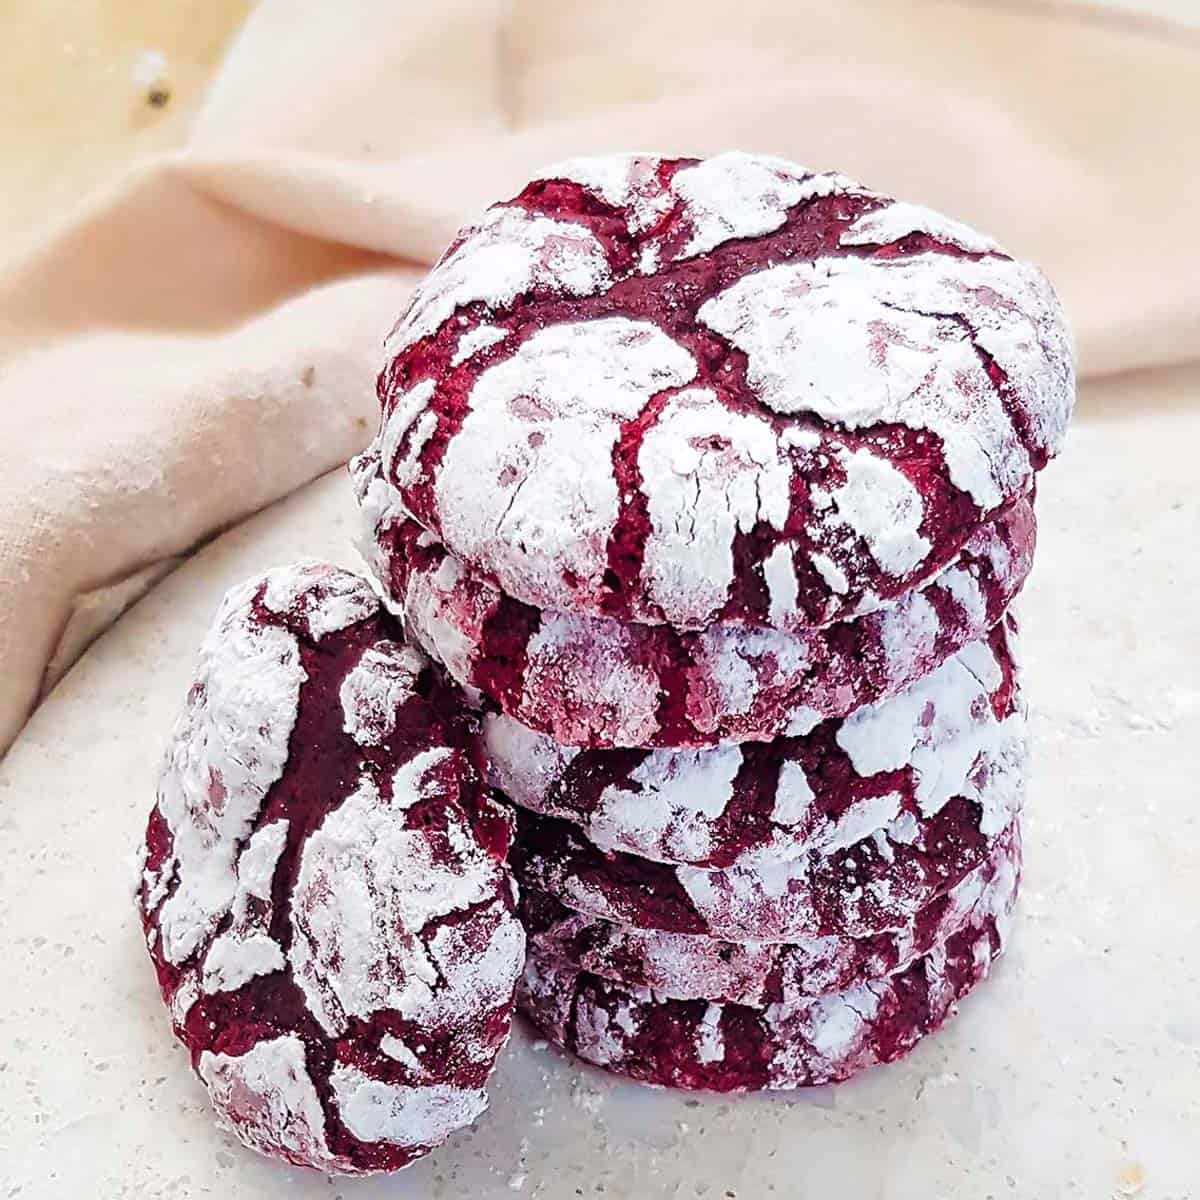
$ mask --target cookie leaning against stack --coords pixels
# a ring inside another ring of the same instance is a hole
[[[1035,475],[1060,448],[1074,397],[1072,353],[1058,303],[1044,277],[961,223],[780,160],[729,153],[704,161],[618,156],[561,163],[462,233],[420,287],[388,341],[379,436],[352,469],[368,529],[367,557],[411,635],[484,709],[492,784],[522,807],[513,855],[531,944],[520,1004],[544,1033],[583,1058],[650,1082],[725,1090],[820,1083],[900,1055],[943,1020],[999,953],[1018,886],[1026,745],[1008,609],[1033,562]]]

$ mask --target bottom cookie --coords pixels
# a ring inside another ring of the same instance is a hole
[[[531,949],[518,994],[518,1007],[545,1036],[588,1063],[651,1085],[720,1092],[793,1089],[841,1081],[870,1066],[897,1060],[954,1013],[957,1003],[985,976],[1006,942],[1008,917],[988,915],[959,931],[903,972],[832,995],[776,1003],[762,1009],[730,1004],[663,999],[642,988],[626,988]]]

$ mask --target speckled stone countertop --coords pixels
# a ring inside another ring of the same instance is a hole
[[[899,1065],[875,1070],[844,1086],[770,1098],[693,1097],[634,1086],[570,1062],[519,1027],[494,1083],[491,1112],[427,1160],[394,1178],[339,1182],[261,1161],[217,1129],[161,1007],[130,899],[130,858],[152,800],[159,753],[187,686],[197,643],[224,588],[262,566],[304,554],[355,565],[351,492],[339,472],[218,540],[165,582],[98,642],[62,683],[0,766],[0,878],[6,910],[0,925],[0,1198],[289,1197],[557,1197],[866,1198],[873,1200],[1048,1200],[1137,1196],[1158,1200],[1200,1198],[1200,600],[1200,372],[1110,385],[1086,397],[1065,457],[1044,474],[1038,566],[1020,606],[1036,738],[1035,777],[1028,805],[1027,881],[1011,952],[952,1024]]]

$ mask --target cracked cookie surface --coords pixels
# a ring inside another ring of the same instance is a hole
[[[517,810],[517,834],[510,857],[521,886],[542,890],[573,910],[620,923],[684,934],[702,934],[728,941],[791,942],[830,935],[864,937],[906,927],[920,909],[955,885],[988,858],[1023,805],[1028,759],[1027,740],[1009,737],[996,752],[981,752],[963,783],[947,788],[929,809],[916,815],[906,811],[852,842],[782,860],[756,851],[744,852],[733,867],[714,869],[661,863],[618,851],[601,851],[571,822]]]
[[[843,1080],[868,1067],[898,1059],[952,1015],[957,1004],[988,972],[1004,945],[1010,922],[1007,910],[994,915],[985,910],[901,972],[824,996],[799,996],[757,1008],[698,1000],[671,1000],[641,988],[623,986],[531,948],[519,992],[519,1008],[548,1039],[590,1063],[648,1084],[724,1092],[815,1086]]]
[[[928,210],[878,195],[838,175],[813,173],[778,159],[727,153],[705,161],[618,156],[559,164],[462,232],[422,283],[390,338],[379,388],[384,420],[373,451],[379,503],[411,514],[473,572],[534,608],[585,613],[693,631],[719,620],[793,631],[869,612],[937,573],[989,516],[1031,491],[1035,474],[1060,446],[1074,396],[1072,351],[1058,303],[1044,277],[979,234]]]
[[[759,741],[806,732],[821,720],[894,696],[991,628],[1023,585],[1032,564],[1037,531],[1031,499],[1021,499],[975,530],[955,559],[933,579],[868,614],[820,628],[791,632],[724,622],[691,633],[585,615],[538,610],[517,601],[469,571],[413,520],[379,513],[366,551],[391,603],[404,610],[409,636],[444,666],[469,694],[564,745],[600,748],[708,746],[724,741]]]
[[[901,929],[861,938],[832,935],[794,943],[734,942],[703,936],[642,929],[574,912],[543,892],[525,888],[521,896],[521,913],[530,943],[541,956],[561,960],[579,969],[621,985],[646,989],[659,998],[711,1001],[760,1008],[797,997],[826,995],[908,969],[915,961],[983,915],[1005,916],[1015,903],[1021,868],[1020,827],[1015,822],[998,842],[990,858],[945,893],[927,904]]]
[[[855,843],[901,817],[932,816],[982,764],[1019,761],[1027,729],[1007,622],[1001,622],[982,641],[974,642],[894,698],[855,710],[845,718],[823,722],[806,735],[761,743],[727,743],[696,750],[579,750],[564,746],[502,714],[488,713],[483,720],[489,782],[522,808],[573,822],[600,850],[624,852],[660,862],[724,869],[745,860],[762,866],[795,859],[813,850],[828,853]]]
[[[524,933],[514,913],[514,888],[504,862],[511,834],[510,818],[488,799],[479,776],[475,728],[459,697],[419,651],[409,647],[365,580],[328,565],[307,563],[271,569],[229,592],[202,646],[195,679],[171,738],[142,849],[136,899],[163,1000],[222,1121],[247,1145],[270,1156],[333,1173],[357,1173],[401,1168],[476,1118],[486,1104],[485,1085],[510,1028],[515,983],[523,961]]]

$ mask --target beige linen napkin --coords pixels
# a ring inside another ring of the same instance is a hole
[[[417,278],[461,223],[489,201],[512,193],[533,167],[571,154],[634,148],[700,155],[732,147],[774,152],[817,168],[836,167],[878,188],[962,216],[1042,265],[1056,282],[1076,326],[1083,372],[1095,376],[1200,358],[1200,268],[1195,197],[1200,193],[1200,49],[1193,35],[1084,10],[1018,3],[714,0],[521,0],[517,3],[397,0],[262,0],[234,45],[183,151],[141,166],[0,272],[0,671],[0,749],[8,745],[40,694],[94,633],[202,539],[344,460],[366,442],[375,416],[373,381],[381,341]]]

